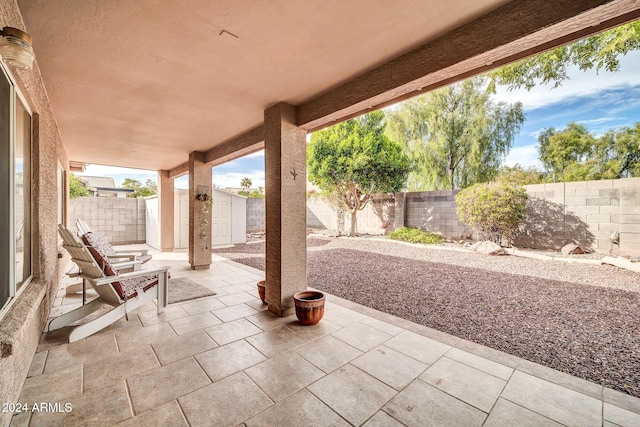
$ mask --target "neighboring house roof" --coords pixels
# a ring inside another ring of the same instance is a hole
[[[114,178],[110,177],[86,176],[78,176],[86,185],[90,187],[115,189],[116,187],[115,183]]]

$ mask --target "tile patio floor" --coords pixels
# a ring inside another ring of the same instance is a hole
[[[640,426],[640,400],[569,375],[329,295],[323,320],[314,327],[299,326],[294,316],[279,318],[266,311],[257,297],[256,282],[263,278],[263,272],[214,256],[210,271],[189,271],[185,253],[155,253],[154,265],[170,265],[172,277],[188,277],[214,290],[218,295],[171,305],[158,317],[152,304],[142,307],[125,319],[82,341],[68,345],[58,333],[44,334],[22,391],[20,402],[71,402],[72,412],[24,413],[13,417],[11,426],[239,426],[360,426],[542,426],[563,425],[588,426]],[[78,304],[79,296],[65,296],[63,280],[53,312],[60,313]]]

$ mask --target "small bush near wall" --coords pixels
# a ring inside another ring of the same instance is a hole
[[[528,196],[525,188],[508,184],[490,183],[488,184],[477,184],[461,191],[456,195],[457,211],[458,216],[461,221],[470,225],[477,240],[490,240],[499,244],[504,240],[509,242],[514,231],[518,228],[524,217]]]
[[[405,241],[413,243],[434,244],[443,243],[446,239],[441,235],[415,228],[403,227],[388,234],[388,238],[396,240]]]

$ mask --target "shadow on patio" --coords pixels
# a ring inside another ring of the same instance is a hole
[[[266,311],[257,296],[256,282],[263,278],[263,272],[214,255],[211,270],[190,271],[185,253],[154,253],[153,265],[170,265],[172,278],[186,277],[215,291],[217,295],[170,305],[160,317],[150,303],[113,325],[84,340],[69,345],[61,333],[45,333],[34,359],[19,402],[60,402],[59,411],[22,413],[13,416],[12,425],[51,426],[96,425],[189,425],[193,426],[312,425],[524,425],[640,425],[640,400],[540,365],[329,295],[324,318],[317,326],[301,327],[294,316],[280,318]],[[61,283],[52,316],[77,305],[80,297],[64,295],[67,278]]]

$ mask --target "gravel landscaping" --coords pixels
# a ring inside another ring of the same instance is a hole
[[[309,237],[308,242],[308,285],[332,294],[508,353],[635,396],[640,396],[640,274],[606,265],[598,266],[506,256],[493,257],[451,249],[447,246],[435,248],[374,239],[326,238]],[[254,242],[232,248],[214,250],[215,254],[263,270],[265,242]]]

